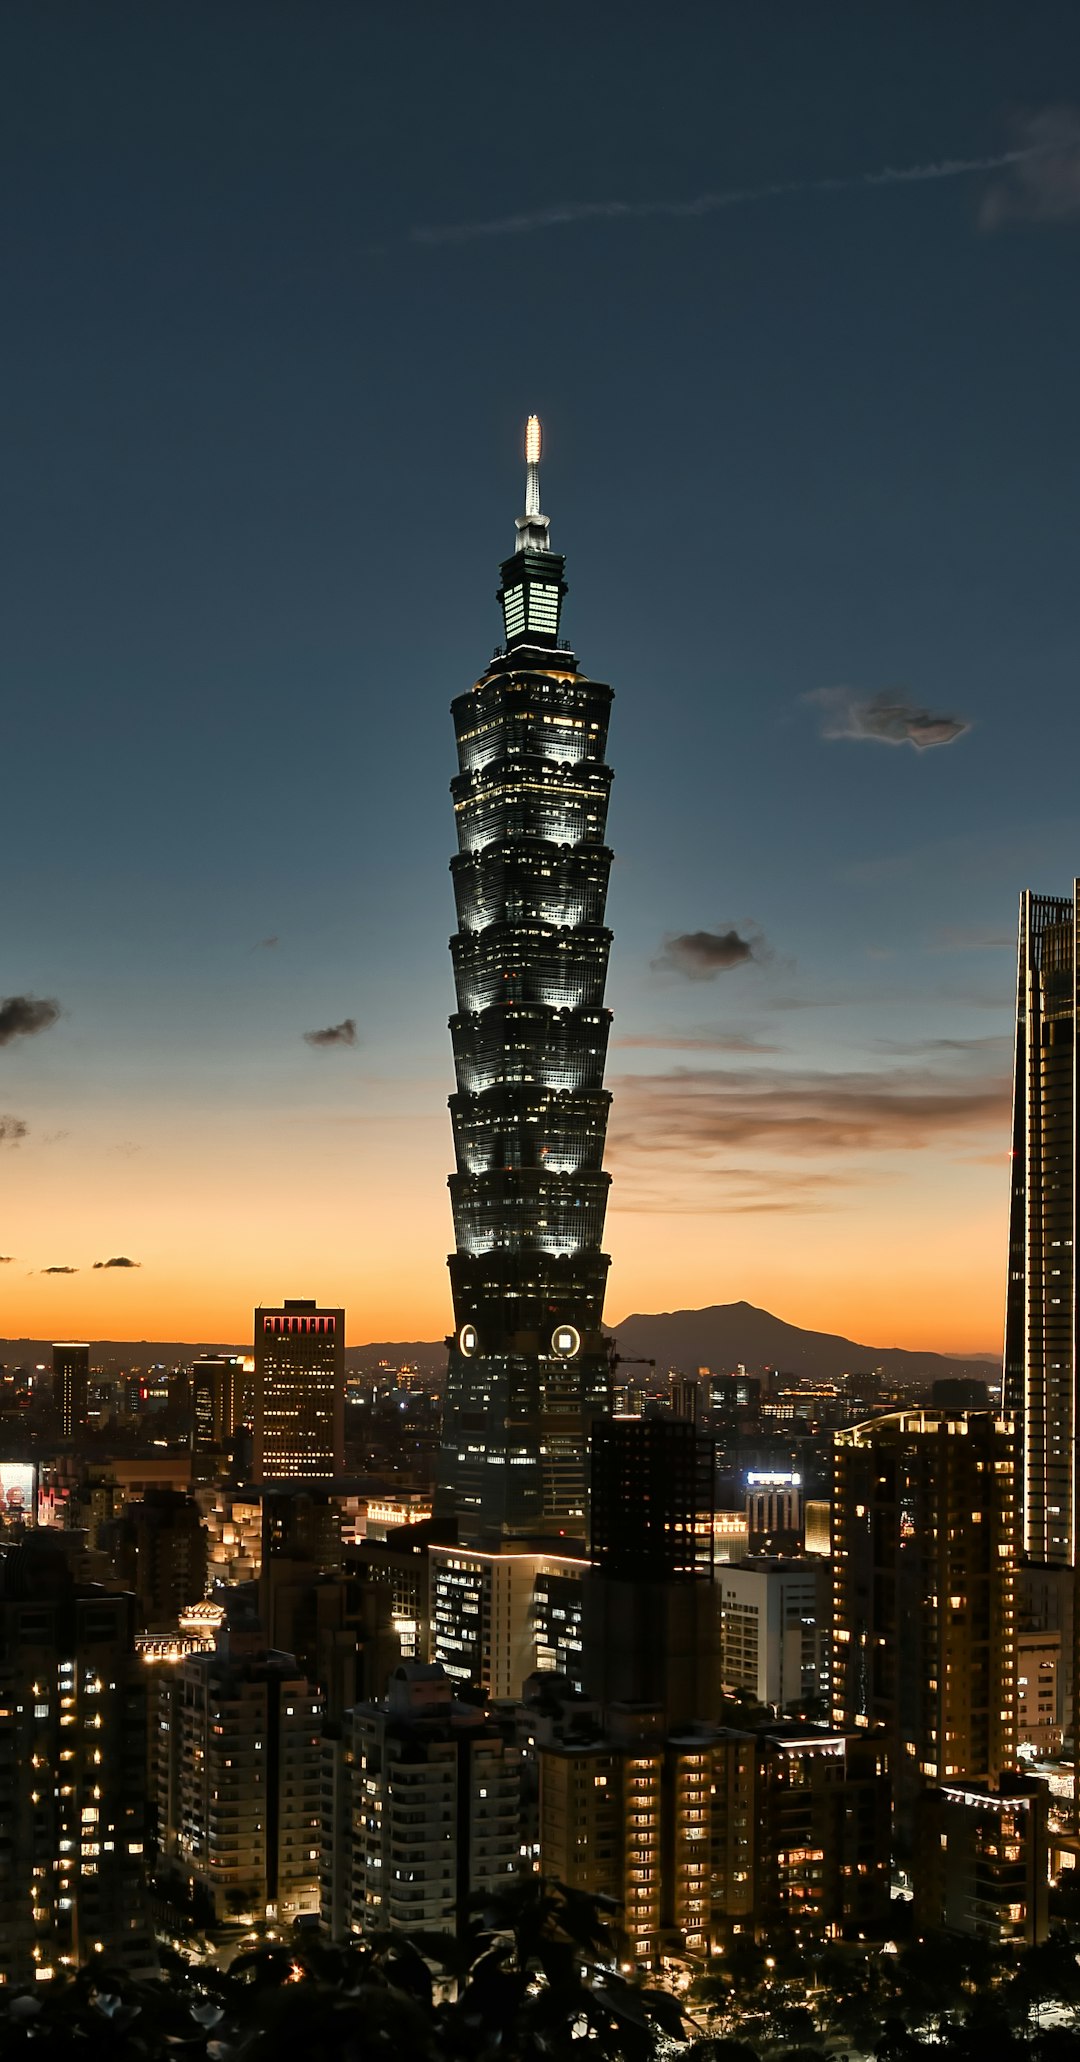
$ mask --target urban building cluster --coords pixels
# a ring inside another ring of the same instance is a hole
[[[1026,895],[1022,904],[1005,1386],[943,1381],[929,1395],[895,1393],[872,1368],[829,1383],[746,1367],[670,1370],[622,1360],[603,1328],[607,1009],[605,1004],[609,688],[585,678],[560,634],[565,571],[539,504],[539,425],[528,430],[526,507],[500,587],[505,639],[477,684],[452,705],[457,740],[453,1054],[453,1325],[445,1368],[346,1373],[344,1310],[297,1298],[255,1312],[250,1354],[204,1354],[171,1369],[101,1369],[88,1343],[56,1343],[49,1368],[4,1371],[0,1407],[0,1982],[46,1982],[99,1956],[137,1972],[153,1967],[159,1943],[223,1953],[252,1930],[308,1927],[337,1942],[375,1932],[462,1929],[475,1897],[538,1875],[612,1900],[631,1967],[700,1968],[741,1935],[765,1943],[777,1928],[871,1946],[891,1938],[903,1902],[920,1928],[1028,1945],[1046,1936],[1049,1883],[1078,1865],[1076,1681],[1076,1061],[1078,904]]]

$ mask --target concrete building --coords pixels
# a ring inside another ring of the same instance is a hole
[[[189,1655],[174,1668],[160,1671],[156,1752],[159,1850],[163,1867],[208,1894],[217,1919],[273,1917],[286,1924],[319,1910],[319,1873],[322,1694],[299,1671],[293,1656],[265,1648],[256,1619],[243,1617],[239,1607],[221,1629],[214,1651]]]
[[[782,1725],[743,1731],[701,1726],[665,1733],[660,1712],[615,1707],[593,1739],[552,1738],[539,1742],[541,1873],[619,1903],[636,1962],[652,1968],[666,1955],[698,1961],[720,1950],[735,1932],[767,1938],[778,1928],[807,1925],[821,1933],[850,1939],[884,1937],[888,1915],[890,1794],[881,1735],[846,1735],[829,1728]]]
[[[255,1380],[254,1470],[256,1481],[315,1482],[343,1474],[344,1467],[344,1361],[345,1315],[343,1308],[321,1309],[314,1300],[286,1299],[282,1306],[255,1310]]]
[[[803,1548],[802,1476],[789,1470],[759,1468],[748,1471],[746,1478],[746,1514],[750,1551],[755,1554],[800,1554]]]
[[[262,1561],[262,1499],[259,1492],[248,1489],[235,1490],[221,1485],[197,1489],[195,1494],[208,1537],[208,1575],[210,1581],[236,1585],[256,1580],[260,1576]]]
[[[1017,1744],[1022,1758],[1026,1749],[1031,1758],[1048,1759],[1060,1755],[1064,1736],[1064,1693],[1065,1671],[1061,1632],[1021,1632],[1017,1633]]]
[[[913,1871],[917,1927],[921,1930],[943,1930],[1014,1947],[1031,1946],[1045,1939],[1048,1932],[1048,1792],[1044,1783],[1015,1776],[1003,1779],[997,1791],[985,1785],[948,1784],[926,1792],[918,1803]]]
[[[489,1699],[520,1699],[524,1682],[538,1667],[552,1667],[577,1679],[581,1671],[581,1581],[588,1565],[578,1553],[460,1548],[433,1544],[430,1548],[431,1654],[455,1682],[475,1684]]]
[[[75,1581],[62,1535],[40,1532],[0,1559],[0,1982],[13,1987],[47,1981],[91,1960],[148,1974],[156,1965],[145,1902],[146,1717],[144,1675],[135,1653],[135,1599]]]
[[[472,1896],[508,1887],[519,1875],[520,1750],[478,1707],[456,1700],[450,1678],[437,1665],[409,1662],[394,1669],[385,1699],[360,1704],[344,1717],[339,1733],[323,1742],[322,1924],[333,1939],[386,1930],[455,1931],[464,1926]]]
[[[721,1601],[722,1674],[725,1691],[746,1697],[779,1716],[800,1711],[828,1692],[829,1674],[831,1575],[829,1564],[819,1559],[762,1559],[718,1569],[715,1578]]]

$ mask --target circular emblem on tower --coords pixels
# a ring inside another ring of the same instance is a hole
[[[461,1326],[458,1336],[458,1347],[463,1356],[470,1357],[476,1352],[479,1343],[477,1330],[473,1324],[466,1323]]]
[[[553,1331],[551,1346],[553,1354],[560,1359],[569,1359],[575,1357],[581,1350],[581,1337],[577,1329],[571,1325],[560,1325]]]

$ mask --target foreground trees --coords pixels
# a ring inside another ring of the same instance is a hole
[[[224,1970],[169,1958],[158,1979],[139,1982],[100,1966],[20,1994],[0,1993],[0,2060],[110,2062],[670,2062],[816,2062],[846,2054],[855,2062],[1080,2062],[1080,1971],[1076,1942],[1064,1929],[1028,1954],[1012,1958],[977,1942],[923,1940],[889,1953],[779,1937],[765,1948],[741,1937],[691,1985],[685,2002],[628,1974],[610,1912],[597,1900],[537,1881],[485,1906],[462,1936],[386,1936],[338,1948],[297,1932],[288,1943],[257,1944]]]

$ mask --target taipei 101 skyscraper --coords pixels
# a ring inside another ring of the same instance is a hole
[[[610,1016],[603,1001],[611,935],[604,922],[611,853],[604,842],[611,773],[605,761],[611,689],[585,678],[559,635],[565,559],[550,548],[548,519],[539,508],[540,423],[531,416],[526,433],[526,502],[499,593],[507,639],[477,683],[452,703],[459,771],[452,784],[459,850],[451,863],[458,927],[451,943],[457,1006],[451,1025],[457,1089],[450,1101],[456,1160],[450,1183],[456,1249],[449,1261],[454,1305],[437,1506],[441,1516],[457,1518],[461,1543],[488,1547],[545,1535],[583,1538],[586,1520],[586,1453],[590,1421],[608,1408],[608,1360],[601,1324],[608,1259],[601,1249],[609,1178],[602,1165],[609,1102],[603,1079]]]

